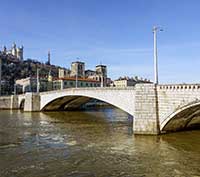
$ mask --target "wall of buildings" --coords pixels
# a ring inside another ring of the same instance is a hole
[[[54,90],[58,90],[63,89],[76,87],[76,79],[74,78],[63,78],[65,79],[61,79],[55,80],[53,82],[53,88]],[[77,87],[98,87],[102,86],[100,84],[100,82],[93,80],[87,79],[83,79],[79,78],[77,82]]]
[[[58,71],[58,78],[63,78],[70,77],[70,70],[62,68],[59,68]]]
[[[15,84],[16,82],[17,92],[18,94],[28,92],[36,92],[37,90],[37,79],[35,78],[30,77],[22,79],[16,80]],[[53,83],[52,82],[47,79],[49,78],[40,78],[39,86],[40,88],[40,92],[47,91],[48,91],[52,90],[53,86]]]
[[[144,79],[133,78],[125,77],[121,78],[121,77],[118,79],[113,81],[113,86],[118,87],[123,87],[134,86],[138,83],[151,83],[150,80]]]

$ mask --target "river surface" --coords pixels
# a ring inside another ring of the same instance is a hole
[[[100,110],[80,112],[58,112],[36,113],[23,113],[19,111],[0,111],[0,177],[81,177],[109,177],[113,176],[130,177],[194,177],[200,176],[200,130],[175,133],[159,136],[134,136],[132,130],[132,118],[125,113],[117,109],[100,109]]]

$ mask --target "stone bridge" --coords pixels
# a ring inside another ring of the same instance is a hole
[[[144,84],[138,84],[134,87],[118,88],[74,88],[55,91],[45,92],[39,94],[33,93],[26,93],[26,95],[12,96],[12,108],[24,107],[24,111],[46,111],[65,110],[74,109],[79,107],[93,98],[103,101],[121,109],[133,116],[133,130],[135,134],[156,134],[179,130],[183,130],[196,127],[200,125],[200,84],[188,84],[166,85]]]

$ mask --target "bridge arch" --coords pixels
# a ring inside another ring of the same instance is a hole
[[[161,132],[167,132],[178,131],[200,127],[200,101],[195,101],[188,104],[177,109],[173,112],[162,122],[161,121],[160,128]]]
[[[122,110],[128,113],[133,116],[134,112],[134,107],[135,103],[134,99],[135,97],[135,93],[133,89],[129,89],[128,93],[126,89],[122,90],[118,89],[120,90],[115,89],[114,93],[112,89],[107,90],[105,89],[102,93],[102,88],[101,90],[95,89],[88,90],[80,89],[68,89],[61,91],[57,92],[53,91],[47,94],[41,94],[40,97],[40,110],[42,111],[49,110],[55,110],[60,108],[62,109],[66,109],[69,107],[74,108],[72,107],[77,108],[81,106],[83,104],[88,102],[92,99],[96,99],[104,102],[121,109]]]
[[[55,110],[71,110],[79,108],[86,103],[87,103],[91,100],[97,98],[93,98],[84,96],[76,95],[77,96],[72,95],[74,96],[68,96],[60,97],[48,103],[48,104],[43,107],[42,111]],[[114,106],[117,107],[114,105],[110,105],[112,104],[108,103],[106,104],[111,104],[109,105]],[[106,102],[102,100],[97,99],[100,101]]]

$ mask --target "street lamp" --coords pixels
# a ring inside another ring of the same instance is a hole
[[[2,60],[0,56],[0,96],[3,94],[1,92],[2,88],[1,90],[2,85],[2,81],[1,83],[2,77]]]
[[[16,82],[16,80],[14,80],[14,81],[14,95],[18,94],[17,93]]]
[[[158,84],[158,63],[157,48],[157,32],[159,31],[163,31],[163,29],[159,27],[155,26],[153,27],[154,41],[154,83],[157,84]]]
[[[36,85],[37,83],[37,93],[41,92],[40,91],[40,85],[39,74],[39,70],[41,69],[37,68],[36,70],[37,74],[36,83],[37,81]]]
[[[77,62],[76,71],[76,82],[75,80],[76,84],[76,89],[78,86],[78,64]]]
[[[104,83],[103,74],[101,76],[101,87],[104,87]]]

